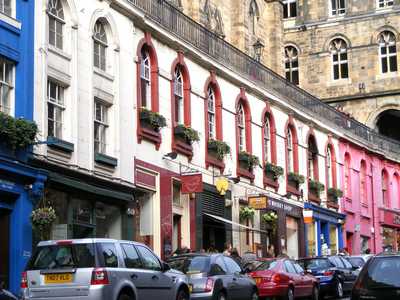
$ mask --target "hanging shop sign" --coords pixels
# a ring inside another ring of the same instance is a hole
[[[225,196],[227,189],[228,191],[229,186],[229,182],[227,178],[223,177],[216,179],[216,188],[219,194],[223,196],[224,194]]]
[[[308,209],[304,209],[303,212],[304,223],[307,224],[309,224],[313,222],[313,211]]]
[[[249,199],[248,200],[249,206],[253,208],[259,210],[268,208],[267,207],[268,200],[266,196],[251,196],[247,198]]]
[[[203,184],[202,175],[201,173],[199,174],[193,174],[183,175],[180,177],[181,183],[181,193],[185,194],[198,193],[203,192]]]

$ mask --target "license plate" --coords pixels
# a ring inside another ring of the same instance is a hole
[[[65,273],[62,273],[58,274],[45,274],[45,276],[44,280],[45,284],[50,284],[67,283],[71,283],[73,278],[73,275],[71,274]]]
[[[261,278],[255,278],[255,281],[257,285],[261,283]]]

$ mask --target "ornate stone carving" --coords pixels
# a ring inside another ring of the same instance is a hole
[[[217,7],[210,3],[210,0],[204,0],[204,2],[200,7],[200,22],[207,27],[207,28],[223,38],[225,37],[224,30],[224,25],[223,23],[221,11]]]

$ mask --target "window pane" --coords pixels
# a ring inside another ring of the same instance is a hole
[[[159,261],[150,250],[142,246],[138,246],[137,248],[141,256],[143,263],[143,267],[146,269],[154,270],[159,271],[161,270],[161,266]]]
[[[118,261],[116,249],[114,244],[110,243],[102,243],[100,244],[101,250],[99,254],[102,255],[103,263],[104,261],[103,267],[117,268],[118,266]]]
[[[56,29],[55,28],[56,24],[55,23],[55,19],[51,17],[49,19],[49,44],[55,46],[55,33]]]
[[[340,78],[339,73],[339,67],[338,65],[334,65],[333,67],[334,75],[334,79],[336,80]]]
[[[337,62],[338,60],[338,54],[333,54],[333,62]]]
[[[343,60],[347,60],[347,52],[344,52],[340,54],[340,59]]]
[[[346,62],[345,64],[341,64],[341,78],[348,78],[348,65]]]
[[[382,46],[381,49],[381,54],[387,54],[387,50],[386,46]]]
[[[290,73],[292,72],[288,71],[286,73],[286,79],[290,81],[291,79]]]
[[[390,71],[393,72],[397,71],[397,57],[395,56],[391,56],[389,59],[390,67]]]
[[[130,244],[123,244],[121,245],[124,253],[124,258],[125,266],[128,268],[141,268],[141,262],[137,252],[134,246]]]
[[[290,2],[290,9],[291,17],[296,17],[297,15],[297,7],[296,2],[292,2],[291,4]]]
[[[283,7],[283,16],[284,18],[288,18],[288,4],[284,4]]]
[[[388,71],[388,66],[386,57],[384,57],[381,59],[382,67],[382,73],[387,73]]]
[[[294,84],[298,85],[299,83],[299,75],[298,71],[293,71],[292,76],[293,76],[292,81]]]

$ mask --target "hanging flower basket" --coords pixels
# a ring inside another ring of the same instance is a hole
[[[264,168],[266,175],[275,181],[279,179],[279,177],[283,175],[284,173],[284,171],[282,167],[274,165],[274,164],[267,162]]]
[[[277,227],[278,216],[276,212],[272,211],[271,211],[262,215],[262,219],[268,224],[271,229],[275,232],[275,231]]]
[[[250,207],[242,207],[239,214],[240,220],[241,221],[253,220],[255,213],[255,209]]]
[[[155,131],[159,132],[159,130],[167,125],[165,117],[160,114],[156,112],[151,111],[144,107],[142,107],[140,111],[140,119],[142,126],[147,127],[149,127]]]
[[[48,240],[50,237],[50,230],[52,225],[56,219],[56,213],[54,209],[50,206],[51,207],[44,207],[38,208],[32,211],[31,216],[30,216],[33,229],[37,232],[41,239],[42,240]]]
[[[208,150],[209,154],[217,158],[217,159],[222,161],[225,155],[230,154],[231,150],[229,145],[226,143],[225,142],[213,139],[210,139],[208,142]]]

